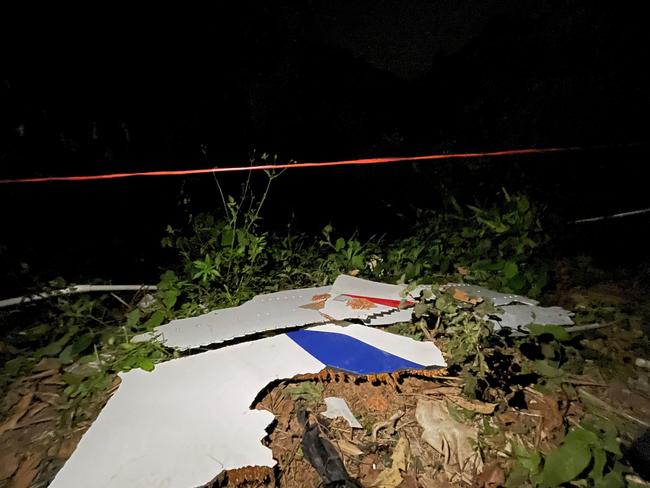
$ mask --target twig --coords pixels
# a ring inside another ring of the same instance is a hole
[[[650,482],[648,482],[644,480],[638,476],[633,474],[628,474],[626,475],[625,476],[625,480],[629,483],[634,483],[634,484],[644,488],[650,488]]]
[[[458,395],[461,391],[460,386],[440,386],[435,388],[427,389],[422,390],[421,393],[425,395]]]
[[[538,397],[543,397],[544,395],[544,394],[528,386],[524,388],[524,390]]]
[[[410,425],[416,424],[417,422],[417,420],[412,420],[410,421],[409,421],[400,425],[399,429],[401,430]]]
[[[27,417],[33,417],[44,409],[50,406],[47,402],[43,402],[39,404],[38,404],[27,413]]]
[[[57,417],[53,416],[49,416],[51,417],[47,417],[38,419],[33,419],[27,422],[16,425],[12,430],[20,429],[28,426],[40,423],[48,422],[57,419]]]
[[[583,386],[598,387],[603,388],[609,386],[602,383],[598,383],[593,381],[585,380],[578,378],[566,378],[561,382],[570,384],[576,386]]]
[[[58,369],[53,368],[27,377],[23,377],[23,381],[29,381],[37,379],[45,378],[51,376],[52,376],[58,372]]]
[[[543,416],[539,414],[531,413],[532,412],[517,411],[517,414],[525,416],[540,418],[543,418]]]
[[[611,326],[616,324],[616,322],[603,323],[605,324],[596,323],[584,325],[579,325],[567,327],[563,329],[570,333],[573,332],[579,332],[598,329],[605,327]]]
[[[131,307],[128,303],[117,295],[115,293],[111,292],[110,295],[122,304],[128,309],[132,308]]]
[[[418,325],[420,329],[428,340],[432,342],[434,342],[434,340],[433,336],[426,326],[424,325],[422,321],[418,321]]]
[[[433,330],[432,334],[434,337],[440,327],[442,316],[442,312],[439,312],[438,316],[437,317],[436,323]]]
[[[627,419],[645,427],[650,429],[650,424],[641,419],[640,419],[618,409],[617,409],[603,400],[588,392],[582,388],[578,388],[578,393],[583,396],[589,401],[597,405],[602,408],[617,414]]]

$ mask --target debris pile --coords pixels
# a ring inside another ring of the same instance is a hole
[[[359,324],[340,325],[326,321],[345,319],[347,314],[362,321],[384,323],[390,314],[403,319],[408,317],[399,305],[413,306],[400,297],[405,287],[373,283],[350,277],[341,277],[330,290],[323,288],[282,292],[256,298],[240,307],[213,312],[197,318],[176,321],[160,327],[153,333],[169,346],[188,349],[263,332],[282,330],[308,324],[322,324],[254,340],[243,340],[235,344],[159,364],[152,373],[136,370],[120,374],[121,385],[79,444],[76,451],[55,478],[52,487],[99,486],[196,486],[208,483],[223,471],[255,466],[273,467],[275,463],[270,450],[260,443],[273,419],[272,413],[250,409],[258,394],[273,382],[333,370],[349,375],[369,376],[388,375],[403,371],[420,371],[438,374],[446,367],[441,351],[432,343],[424,343]],[[314,422],[305,424],[316,438]]]
[[[617,323],[608,327],[617,338],[608,342],[598,329],[580,329],[589,315],[576,306],[574,314],[559,307],[543,307],[534,299],[464,284],[413,287],[377,283],[342,275],[330,286],[259,295],[239,307],[213,311],[198,317],[175,320],[134,338],[134,342],[151,341],[179,351],[177,358],[157,364],[151,373],[138,369],[120,373],[109,400],[80,440],[81,429],[71,434],[68,442],[57,447],[60,459],[48,468],[52,474],[69,457],[52,482],[52,487],[195,486],[257,486],[438,487],[556,486],[579,479],[583,486],[621,486],[632,478],[619,441],[632,459],[640,450],[629,435],[619,435],[619,420],[635,425],[636,436],[649,427],[647,359],[626,355],[626,367],[635,369],[624,381],[603,376],[594,359],[577,354],[576,346],[619,356],[627,351],[625,345],[639,339],[638,330]],[[46,425],[58,404],[47,384],[67,373],[61,365],[47,363],[26,380],[23,390],[13,390],[13,414],[0,425],[0,434],[39,435],[34,426]],[[0,461],[0,488],[4,479],[23,480],[26,488],[36,477],[44,452],[21,457],[3,455]],[[464,351],[461,361],[454,357],[456,349]]]

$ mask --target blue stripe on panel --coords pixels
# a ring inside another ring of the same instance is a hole
[[[385,373],[408,369],[424,369],[425,366],[405,359],[382,350],[357,339],[343,334],[327,332],[303,330],[286,333],[290,338],[310,354],[328,366],[357,374],[370,374]]]

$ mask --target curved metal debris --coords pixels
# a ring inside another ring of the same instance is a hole
[[[80,442],[76,450],[57,475],[50,487],[57,488],[97,487],[110,488],[164,486],[170,488],[204,485],[223,471],[249,466],[275,466],[271,451],[260,442],[267,435],[265,430],[274,418],[270,412],[250,409],[257,395],[270,383],[304,374],[316,374],[328,367],[340,367],[343,350],[334,358],[321,355],[310,346],[304,347],[287,333],[276,336],[238,344],[158,364],[152,373],[136,370],[120,374],[122,383]],[[406,364],[420,369],[447,366],[435,345],[359,325],[344,326],[328,324],[304,331],[320,335],[321,339],[348,340],[355,342],[357,347],[349,354],[359,354],[347,367],[350,373],[362,375],[366,371],[391,373]]]

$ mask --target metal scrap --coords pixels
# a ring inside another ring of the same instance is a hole
[[[526,305],[507,305],[499,308],[502,310],[494,314],[498,318],[492,321],[497,329],[505,327],[514,330],[524,331],[526,326],[533,324],[546,325],[572,325],[571,312],[557,306],[551,307],[545,307]]]
[[[343,398],[337,397],[326,397],[324,399],[327,409],[325,412],[321,413],[321,415],[332,420],[338,417],[345,419],[350,427],[355,428],[362,428],[362,426],[356,418]]]

